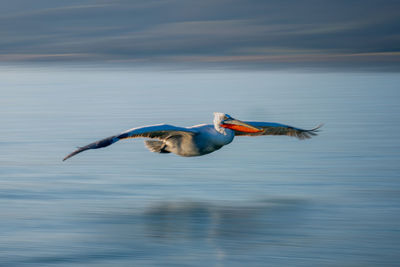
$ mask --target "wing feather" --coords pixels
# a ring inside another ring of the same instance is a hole
[[[312,129],[307,130],[283,124],[270,122],[251,122],[246,121],[245,123],[247,123],[253,126],[264,129],[265,130],[261,132],[251,133],[235,131],[235,136],[249,136],[272,135],[284,135],[289,136],[296,137],[300,139],[307,139],[312,137],[316,135],[322,125],[322,124]]]
[[[118,141],[123,139],[144,137],[154,139],[164,140],[171,136],[178,135],[193,135],[198,134],[196,130],[164,124],[158,124],[160,125],[145,126],[143,127],[133,128],[116,135],[111,136],[100,140],[79,148],[65,157],[63,161],[77,154],[89,149],[96,149],[105,147],[110,145]]]

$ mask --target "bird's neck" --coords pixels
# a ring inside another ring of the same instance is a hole
[[[222,127],[218,124],[214,124],[214,127],[216,131],[223,135],[229,135],[229,136],[234,134],[234,131],[230,129]]]
[[[214,123],[214,127],[217,132],[221,134],[226,135],[227,133],[226,129],[227,131],[227,129],[220,126],[219,123]]]
[[[234,137],[234,131],[230,129],[224,128],[218,125],[219,126],[213,125],[216,127],[214,127],[216,131],[219,134],[215,135],[214,140],[215,143],[221,146],[227,145],[227,144],[231,143]]]

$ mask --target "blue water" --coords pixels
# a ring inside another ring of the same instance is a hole
[[[338,73],[227,71],[185,71],[135,70],[123,68],[36,67],[0,67],[0,266],[280,266],[396,266],[400,261],[400,125],[400,75],[387,73]],[[75,148],[133,127],[164,122],[180,126],[211,122],[214,111],[225,112],[241,120],[275,121],[305,128],[325,123],[319,136],[305,141],[283,136],[251,137],[238,137],[229,145],[214,153],[202,157],[184,158],[170,154],[157,154],[148,152],[140,139],[119,142],[105,149],[84,152],[65,162],[60,161]]]

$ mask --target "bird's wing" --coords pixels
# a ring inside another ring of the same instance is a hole
[[[312,129],[308,130],[298,128],[278,123],[268,122],[250,122],[246,121],[245,123],[247,123],[253,126],[264,129],[260,132],[251,133],[236,131],[235,129],[235,136],[249,136],[272,135],[283,135],[296,137],[300,139],[307,139],[312,137],[316,135],[322,125],[322,124]]]
[[[118,141],[123,139],[143,137],[148,138],[153,138],[161,140],[167,139],[169,137],[177,135],[194,135],[198,132],[194,129],[172,126],[173,125],[159,124],[161,125],[143,126],[145,127],[134,128],[130,129],[119,134],[108,137],[79,148],[64,158],[63,161],[77,154],[89,149],[96,149],[108,146]]]

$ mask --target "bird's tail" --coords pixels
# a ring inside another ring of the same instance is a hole
[[[171,153],[165,149],[166,147],[165,143],[163,141],[147,140],[145,141],[145,145],[151,152],[162,153]]]

